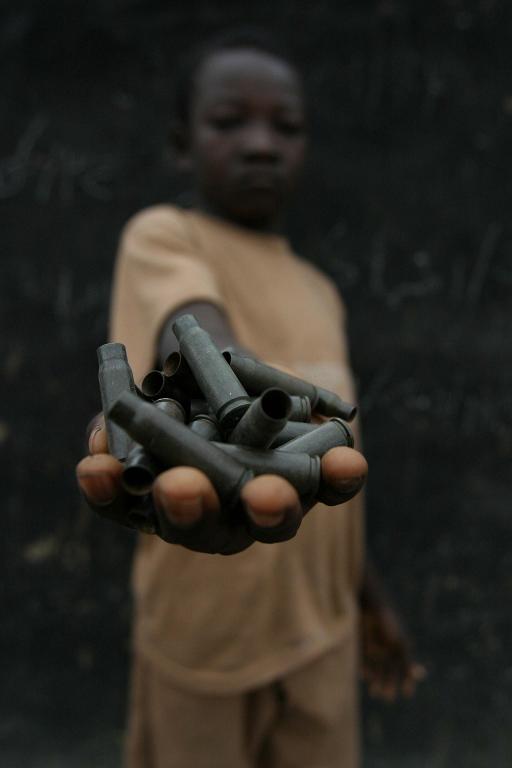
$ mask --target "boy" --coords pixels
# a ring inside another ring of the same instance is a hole
[[[218,500],[207,478],[192,468],[176,468],[160,476],[153,497],[171,541],[186,543],[190,549],[169,546],[155,537],[141,537],[134,567],[135,612],[134,659],[127,765],[131,768],[332,768],[358,765],[357,692],[357,623],[360,598],[379,616],[377,591],[362,587],[362,512],[358,497],[335,509],[317,505],[293,537],[303,516],[296,493],[281,477],[259,477],[247,484],[243,496],[253,546],[236,546],[215,524]],[[171,326],[177,313],[192,312],[220,346],[239,345],[267,361],[285,366],[350,400],[353,396],[343,328],[343,312],[333,285],[314,268],[296,257],[281,233],[285,208],[302,166],[306,145],[305,115],[301,83],[294,66],[265,40],[235,36],[214,43],[195,60],[178,93],[173,138],[180,165],[191,173],[197,188],[194,210],[185,211],[166,205],[141,212],[125,228],[116,267],[111,319],[111,338],[125,343],[136,378],[176,348]],[[104,430],[100,427],[91,436],[92,457],[79,464],[78,475],[83,491],[96,502],[120,504],[117,463],[105,454]],[[323,458],[322,472],[351,498],[361,486],[366,470],[364,458],[349,449],[334,449]],[[369,673],[384,694],[413,686],[415,674],[393,617],[388,627],[400,650],[387,678],[371,667]],[[226,558],[211,557],[211,551],[233,554]]]

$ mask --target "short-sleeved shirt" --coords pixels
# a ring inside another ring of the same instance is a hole
[[[133,571],[135,647],[180,686],[203,692],[237,692],[260,686],[287,673],[341,643],[354,641],[363,541],[362,503],[358,497],[343,505],[331,508],[318,503],[306,516],[295,539],[272,545],[256,543],[239,554],[228,556],[200,554],[150,536],[140,535]],[[355,398],[348,359],[343,308],[334,285],[314,267],[297,256],[281,236],[252,231],[199,212],[163,205],[142,211],[128,223],[122,235],[115,271],[111,310],[110,339],[124,343],[137,381],[155,364],[159,331],[169,315],[190,302],[209,301],[223,309],[240,344],[264,361],[283,365],[309,380],[333,390],[349,401]]]

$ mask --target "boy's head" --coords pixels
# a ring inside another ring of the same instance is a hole
[[[302,167],[306,145],[306,134],[303,93],[300,78],[290,59],[265,38],[250,33],[225,36],[207,46],[193,58],[177,89],[172,136],[180,165],[193,173],[200,207],[218,216],[252,228],[267,230],[277,228]]]

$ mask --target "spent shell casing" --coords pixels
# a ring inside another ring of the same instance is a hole
[[[140,389],[144,397],[149,400],[154,400],[165,396],[165,377],[162,371],[154,369],[148,372],[143,378],[140,384]]]
[[[320,457],[333,447],[344,446],[353,447],[354,439],[351,430],[341,419],[333,418],[318,427],[312,431],[280,446],[275,451],[290,454],[296,451]],[[328,484],[321,475],[316,497],[318,501],[330,506],[342,503],[346,500],[346,492]]]
[[[121,476],[121,482],[126,491],[133,495],[145,495],[150,492],[151,488],[156,477],[162,470],[161,464],[142,446],[138,444],[133,444],[125,462]]]
[[[315,406],[315,410],[322,415],[332,417],[338,417],[349,422],[353,420],[357,414],[357,407],[343,400],[336,394],[321,387],[316,387],[317,395],[317,400]]]
[[[229,436],[230,443],[263,449],[269,447],[276,436],[282,430],[290,416],[292,405],[290,396],[283,390],[276,388],[270,388],[252,402]]]
[[[191,430],[205,439],[211,441],[220,441],[222,438],[217,421],[211,415],[203,413],[204,414],[199,414],[189,423],[189,427]]]
[[[215,446],[245,466],[253,471],[254,475],[269,474],[277,474],[288,480],[295,488],[300,496],[316,496],[320,484],[321,474],[321,461],[319,457],[305,454],[279,452],[271,450],[262,450],[225,443],[214,443]]]
[[[252,472],[212,443],[207,441],[179,422],[170,418],[152,404],[141,400],[131,393],[123,393],[111,408],[109,414],[113,421],[121,427],[137,442],[144,446],[166,468],[185,465],[195,467],[205,472],[213,484],[221,501],[227,509],[236,506],[241,488],[253,476]]]
[[[170,354],[164,362],[163,369],[163,373],[167,381],[169,386],[173,386],[188,393],[190,398],[202,398],[202,393],[186,360],[180,352],[176,351]]]
[[[316,400],[316,392],[314,386],[294,376],[267,365],[254,358],[240,354],[233,350],[227,348],[222,352],[227,362],[250,395],[258,395],[270,387],[278,387],[286,391],[289,395],[308,396],[311,401]]]
[[[354,443],[353,435],[349,427],[339,418],[333,418],[302,435],[296,437],[290,441],[280,445],[276,450],[282,452],[293,452],[306,453],[309,455],[323,456],[327,451],[334,447],[343,446],[353,447]]]
[[[200,415],[211,415],[209,406],[206,400],[202,399],[195,398],[190,401],[189,414],[189,420],[191,421]]]
[[[294,396],[290,396],[291,402],[291,410],[288,418],[290,421],[301,422],[305,423],[310,422],[312,414],[311,400],[305,396],[292,395]]]
[[[114,423],[110,419],[108,414],[112,405],[123,392],[135,393],[135,385],[132,372],[127,359],[126,350],[123,344],[112,342],[100,346],[97,350],[97,354],[99,366],[98,371],[98,378],[103,412],[105,417],[105,421],[109,451],[117,459],[124,461],[129,453],[132,442],[128,435]]]
[[[341,399],[338,395],[292,375],[265,364],[254,358],[242,355],[229,348],[222,352],[226,360],[247,391],[251,395],[257,395],[266,389],[273,386],[282,388],[291,395],[305,396],[309,398],[313,410],[325,416],[336,416],[348,421],[352,420],[357,412],[357,408]]]
[[[250,405],[250,399],[246,391],[207,332],[202,329],[193,314],[180,315],[173,325],[173,330],[180,344],[180,351],[186,360],[202,393],[208,402],[212,411],[219,423],[223,433],[228,434],[233,428]]]
[[[318,425],[309,423],[289,421],[287,423],[278,435],[274,439],[270,447],[272,448],[276,448],[298,437],[316,429]]]
[[[168,398],[173,399],[181,403],[187,414],[190,407],[190,397],[186,394],[184,390],[177,386],[164,375],[163,371],[155,369],[148,372],[141,381],[140,387],[140,391],[145,399],[154,402],[161,399]]]
[[[179,401],[173,398],[163,397],[154,401],[154,405],[169,416],[184,424],[186,420],[186,414],[185,409]]]
[[[162,470],[162,465],[142,446],[135,443],[129,453],[125,462],[121,477],[121,481],[124,488],[133,495],[144,495],[149,493],[156,477]],[[155,407],[170,417],[176,419],[181,423],[185,423],[185,411],[183,407],[178,401],[168,398],[163,398],[154,402]]]

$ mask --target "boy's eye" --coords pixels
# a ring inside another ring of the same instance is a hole
[[[281,119],[276,122],[277,129],[282,133],[292,136],[301,134],[304,130],[304,125],[302,121],[298,120]]]
[[[225,114],[213,115],[210,119],[210,124],[215,128],[219,130],[229,130],[238,127],[241,123],[242,118],[238,115],[233,113],[234,114]]]

